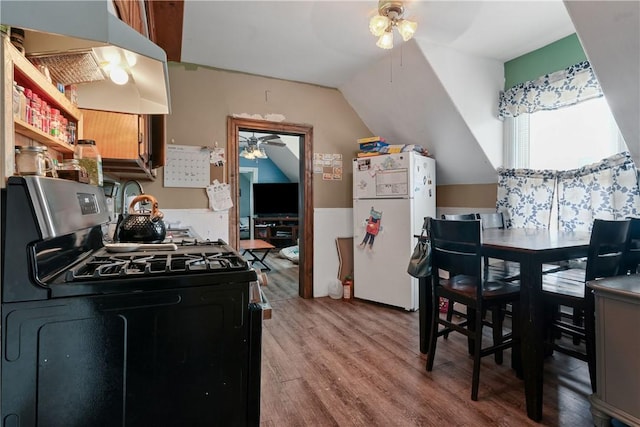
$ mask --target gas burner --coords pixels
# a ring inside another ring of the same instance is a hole
[[[94,256],[78,267],[70,269],[65,273],[65,282],[71,282],[81,280],[109,279],[139,276],[153,276],[163,274],[192,274],[208,272],[218,272],[240,270],[247,270],[247,263],[233,251],[225,252],[211,252],[189,251],[190,252],[119,255],[103,256]],[[219,245],[218,242],[207,241],[207,245],[197,245],[198,247],[205,246]]]
[[[221,240],[212,241],[208,239],[206,240],[200,240],[193,238],[187,238],[182,240],[179,244],[179,246],[221,246],[226,245],[226,242],[225,242]]]

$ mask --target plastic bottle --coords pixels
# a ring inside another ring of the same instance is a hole
[[[86,170],[89,176],[89,183],[93,185],[102,186],[103,184],[102,160],[94,141],[89,139],[78,140],[75,150],[75,158],[79,160],[79,164]]]
[[[349,275],[350,276],[346,276],[342,283],[343,287],[343,300],[351,301],[353,297],[353,280],[351,276]]]

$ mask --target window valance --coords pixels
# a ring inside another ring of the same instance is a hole
[[[499,118],[514,117],[526,113],[530,114],[542,110],[553,110],[572,105],[594,98],[601,97],[603,93],[589,61],[583,61],[566,69],[545,75],[537,79],[519,84],[505,91],[501,91],[499,97]]]

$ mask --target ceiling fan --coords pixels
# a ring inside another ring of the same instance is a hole
[[[282,140],[278,134],[271,134],[260,137],[256,137],[254,132],[252,136],[248,137],[240,135],[239,138],[240,143],[239,145],[242,150],[240,155],[248,159],[267,158],[266,154],[263,147],[265,145],[281,147],[286,145]]]
[[[240,135],[240,147],[249,146],[253,146],[255,149],[259,144],[278,146],[282,147],[286,145],[282,140],[279,135],[275,134],[271,134],[264,136],[260,137],[256,137],[254,132],[253,136],[247,137]]]

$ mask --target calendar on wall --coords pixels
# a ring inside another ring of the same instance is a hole
[[[164,169],[164,187],[171,187],[206,188],[210,183],[211,166],[210,159],[210,151],[207,147],[170,144],[166,146],[166,163]]]

